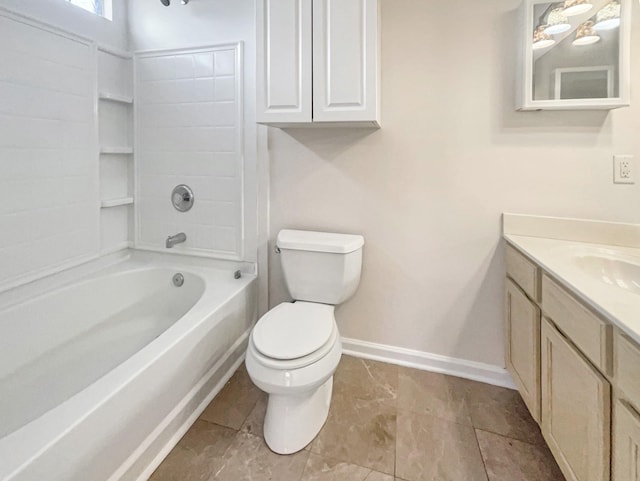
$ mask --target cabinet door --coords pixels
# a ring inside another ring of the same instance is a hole
[[[610,477],[610,431],[611,387],[604,377],[580,354],[548,320],[544,319],[542,323],[541,349],[542,359],[542,410],[542,432],[555,458],[568,481],[608,481]]]
[[[540,309],[530,301],[515,283],[507,278],[506,285],[506,344],[505,348],[506,360],[506,365],[524,401],[536,422],[540,423]]]
[[[314,109],[313,114],[314,122],[332,122],[349,121],[378,123],[379,56],[378,9],[378,0],[313,0],[313,66],[314,74],[313,97]]]
[[[613,460],[612,473],[614,481],[640,481],[640,416],[631,408],[619,401],[615,405],[614,418],[613,445]]]
[[[257,0],[257,7],[257,121],[265,123],[311,123],[312,116],[312,0]]]

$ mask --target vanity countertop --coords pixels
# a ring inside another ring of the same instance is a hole
[[[513,215],[504,214],[504,237],[507,242],[533,260],[564,287],[605,319],[615,325],[636,342],[640,344],[640,245],[637,241],[640,233],[640,226],[625,224]]]

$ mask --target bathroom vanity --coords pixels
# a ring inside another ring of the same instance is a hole
[[[533,417],[539,423],[544,438],[568,481],[637,481],[640,477],[640,309],[640,227],[631,225],[520,216],[505,214],[506,265],[505,296],[506,339],[505,348],[507,368]]]

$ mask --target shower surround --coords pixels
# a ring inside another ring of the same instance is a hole
[[[0,397],[7,417],[0,433],[0,480],[146,479],[237,367],[245,350],[248,332],[258,315],[256,129],[243,107],[246,62],[241,41],[201,42],[192,48],[130,52],[101,42],[103,25],[77,33],[75,27],[95,20],[77,17],[74,6],[49,6],[42,0],[41,14],[50,24],[0,7],[0,83],[0,183],[6,195],[0,209],[0,228],[14,234],[0,239],[0,334],[3,360],[0,375]],[[189,184],[197,199],[190,212],[180,213],[172,209],[170,194],[176,184]],[[166,254],[165,237],[184,231],[188,239]],[[110,27],[118,28],[127,9],[119,8]],[[34,13],[17,1],[0,0],[25,13]]]

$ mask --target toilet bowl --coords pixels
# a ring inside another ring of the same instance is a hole
[[[246,357],[247,370],[255,385],[269,395],[263,430],[266,443],[275,453],[290,454],[301,450],[313,440],[327,419],[331,399],[333,375],[341,358],[342,346],[333,314],[333,306],[301,302],[280,304],[261,319],[252,333]],[[323,323],[330,327],[319,333],[316,329],[287,331],[287,321],[301,323],[310,313],[316,322],[324,316]],[[284,353],[274,357],[274,350],[285,336],[300,356],[294,358]],[[260,336],[257,332],[262,331],[273,333],[273,338]]]
[[[363,240],[361,236],[288,230],[279,232],[277,245],[281,253],[284,273],[289,290],[296,301],[279,304],[259,319],[251,334],[245,362],[248,374],[256,386],[269,395],[264,424],[264,438],[270,449],[279,454],[290,454],[301,450],[315,438],[328,417],[333,387],[333,375],[341,358],[342,346],[334,315],[334,306],[349,298],[355,292],[360,278]]]

